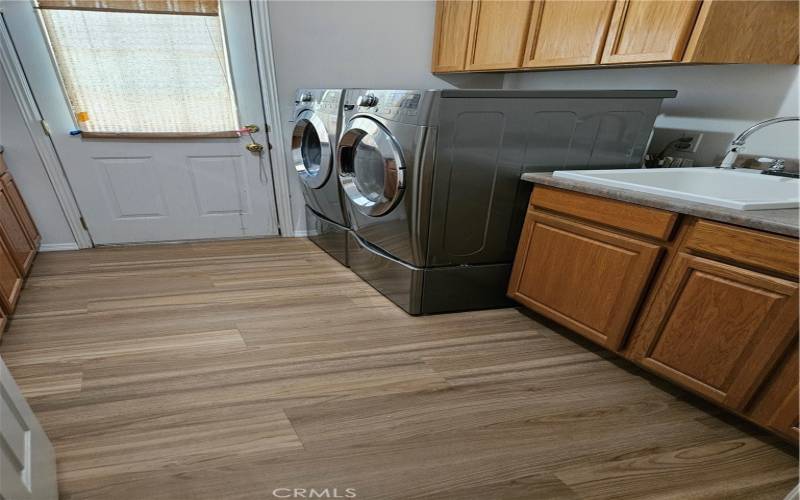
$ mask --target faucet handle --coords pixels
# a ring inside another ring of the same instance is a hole
[[[769,163],[768,170],[775,172],[780,172],[784,171],[785,167],[785,159],[776,159],[765,157],[756,159],[760,163]]]

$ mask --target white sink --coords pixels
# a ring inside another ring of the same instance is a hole
[[[741,210],[756,210],[794,208],[800,207],[800,183],[798,179],[759,174],[761,170],[743,169],[732,170],[716,168],[667,168],[663,169],[626,169],[606,170],[554,171],[554,177],[567,178],[608,186],[667,196],[702,203]]]

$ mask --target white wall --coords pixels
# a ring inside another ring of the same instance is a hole
[[[679,92],[677,98],[665,100],[661,114],[656,122],[656,133],[651,150],[657,149],[683,131],[700,131],[704,133],[696,153],[680,155],[694,158],[696,164],[713,164],[720,159],[731,139],[755,122],[777,116],[798,115],[798,65],[709,65],[552,71],[544,72],[510,73],[505,76],[504,87],[514,89],[674,89]],[[798,121],[773,126],[757,133],[748,140],[746,154],[791,158],[798,159]]]
[[[4,159],[16,182],[38,228],[42,235],[43,250],[52,245],[75,245],[75,241],[46,172],[36,150],[28,129],[23,121],[23,117],[11,91],[5,72],[0,69],[0,142],[4,147]]]
[[[293,114],[295,89],[300,88],[336,88],[359,87],[410,89],[458,87],[500,88],[503,81],[503,74],[454,75],[447,77],[436,77],[430,71],[435,4],[433,0],[417,1],[269,1],[270,23],[280,102],[284,144],[288,144],[291,132],[289,123]],[[290,171],[293,208],[296,228],[304,229],[302,193],[296,175]]]

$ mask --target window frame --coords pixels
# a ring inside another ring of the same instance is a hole
[[[226,72],[226,84],[232,98],[233,114],[236,128],[232,130],[209,132],[107,132],[85,131],[80,128],[73,105],[67,92],[61,69],[57,62],[51,37],[46,27],[42,13],[42,9],[38,8],[35,3],[31,2],[39,29],[46,43],[49,59],[55,72],[62,98],[71,120],[75,134],[88,139],[170,139],[175,140],[198,139],[237,139],[241,137],[242,121],[238,97],[233,79],[233,71],[229,49],[228,31],[225,19],[223,0],[219,0],[219,6],[218,13]],[[159,14],[163,15],[189,15],[187,14]],[[148,14],[142,13],[142,15],[160,15],[158,14]]]

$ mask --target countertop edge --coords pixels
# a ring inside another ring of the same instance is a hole
[[[796,209],[761,210],[757,211],[740,211],[659,195],[655,195],[622,188],[615,188],[578,180],[555,177],[551,172],[525,173],[520,177],[524,181],[597,196],[698,217],[797,238],[800,234],[800,211]]]

